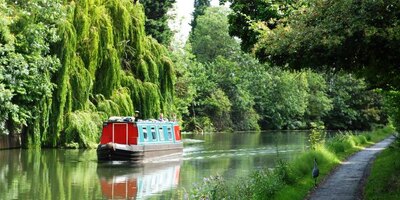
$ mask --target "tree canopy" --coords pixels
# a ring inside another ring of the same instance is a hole
[[[368,62],[345,66],[345,57],[339,57],[333,66],[327,58],[351,54],[349,49],[341,49],[340,44],[347,44],[344,37],[354,33],[343,28],[341,33],[324,34],[337,22],[320,17],[311,22],[305,20],[316,17],[307,15],[316,5],[321,7],[316,14],[334,16],[331,9],[341,7],[339,3],[331,2],[333,8],[323,6],[330,1],[315,1],[252,1],[253,11],[266,14],[258,16],[251,12],[241,16],[247,19],[245,26],[254,33],[256,55],[266,63],[261,63],[251,55],[240,50],[240,39],[230,36],[228,15],[238,14],[240,9],[233,12],[225,7],[208,7],[209,0],[196,1],[199,14],[195,19],[196,24],[185,49],[171,54],[166,47],[145,34],[145,16],[143,4],[129,0],[94,1],[90,0],[74,1],[50,0],[10,1],[0,0],[0,133],[22,134],[25,146],[35,145],[46,146],[88,147],[96,145],[101,128],[102,121],[113,115],[128,116],[139,109],[143,118],[154,118],[160,112],[181,116],[184,130],[248,130],[271,129],[306,129],[316,124],[335,129],[366,129],[386,121],[379,96],[368,90],[364,80],[337,72],[341,69],[357,69],[362,66],[368,69]],[[398,41],[396,29],[389,31],[385,22],[369,35],[375,40],[383,30],[393,35],[385,35],[386,40]],[[388,51],[388,58],[379,58],[376,64],[386,69],[397,65],[389,62],[398,59]],[[319,68],[332,68],[329,73],[320,73],[315,70],[288,70],[274,67],[274,63],[296,69],[307,67]],[[399,101],[395,91],[387,102],[392,106]],[[163,11],[152,13],[161,17],[168,3],[160,2],[156,6],[161,6]],[[367,19],[354,19],[354,30]],[[327,44],[320,52],[330,51],[318,56],[318,44]],[[246,6],[245,1],[231,1],[237,6]],[[392,44],[379,48],[386,51],[397,44]],[[310,60],[292,51],[302,51]],[[400,112],[396,109],[390,109],[397,117]],[[260,21],[259,16],[264,16],[269,21]],[[259,5],[270,6],[260,10]],[[388,61],[388,65],[382,65],[382,60]],[[309,22],[306,27],[300,22]],[[397,80],[397,76],[386,77]],[[395,68],[387,73],[397,72]],[[242,42],[247,38],[244,33]],[[374,44],[382,40],[369,42]],[[322,21],[326,24],[318,25]]]
[[[262,19],[253,25],[257,27],[260,34],[255,47],[255,53],[260,60],[295,69],[305,68],[328,69],[336,70],[341,69],[359,74],[364,77],[374,87],[389,89],[393,88],[400,89],[400,77],[396,75],[400,73],[400,26],[400,2],[396,0],[379,1],[367,0],[363,1],[345,0],[312,0],[305,6],[300,7],[294,12],[283,20],[273,29],[267,26],[268,22]]]
[[[194,5],[193,18],[191,23],[192,31],[193,31],[197,24],[197,17],[203,15],[204,15],[205,11],[206,8],[210,7],[210,0],[194,0]]]
[[[230,16],[230,33],[242,39],[242,49],[253,52],[260,61],[280,66],[284,69],[293,69],[297,70],[307,68],[332,73],[350,72],[364,78],[370,88],[381,88],[390,92],[385,92],[388,104],[392,105],[400,98],[394,90],[400,90],[400,79],[397,75],[400,71],[399,60],[400,30],[399,26],[400,14],[400,2],[395,0],[382,1],[368,0],[363,1],[345,0],[316,0],[306,1],[302,0],[284,1],[249,1],[231,0],[231,7],[233,11]],[[352,122],[353,126],[361,127],[367,125],[362,122],[353,123],[355,119],[363,121],[363,115],[358,115],[365,111],[370,113],[368,121],[377,120],[373,115],[374,111],[367,108],[363,111],[343,108],[347,106],[358,107],[345,99],[358,99],[357,102],[364,105],[368,102],[379,102],[372,92],[364,91],[363,96],[367,93],[369,97],[366,99],[353,90],[357,90],[355,86],[342,90],[338,88],[329,92],[333,101],[333,108],[324,121],[332,122],[331,128],[347,127],[346,123]],[[363,83],[351,77],[343,79],[341,74],[339,77],[329,79],[329,81],[335,80],[336,84],[346,88],[347,83],[354,82],[361,89],[367,86],[360,87]],[[387,109],[391,116],[392,122],[396,122],[399,115],[398,108]],[[347,122],[334,122],[344,116],[348,117]],[[349,97],[343,93],[347,89]],[[221,4],[228,0],[220,0]]]
[[[51,81],[52,75],[60,68],[60,64],[59,60],[51,50],[51,45],[60,40],[56,29],[57,20],[65,17],[63,8],[59,2],[55,1],[46,3],[39,0],[27,2],[21,2],[9,7],[6,1],[0,1],[0,100],[0,132],[5,133],[12,133],[30,132],[30,140],[36,142],[40,142],[40,132],[45,132],[49,125],[48,118],[49,114],[48,109],[55,86]],[[29,125],[30,129],[26,129]]]
[[[192,30],[191,37],[192,51],[196,56],[198,61],[204,63],[208,62],[212,62],[219,56],[227,57],[232,54],[233,51],[238,51],[238,42],[233,38],[228,35],[228,22],[226,17],[229,12],[228,8],[220,7],[211,7],[206,9],[204,14],[199,16],[196,21],[198,22],[195,29]]]
[[[145,23],[145,29],[146,33],[154,38],[160,43],[165,45],[169,45],[173,34],[171,30],[168,25],[168,21],[169,17],[167,14],[172,7],[176,0],[141,0],[140,3],[143,4],[144,9],[146,18]]]
[[[242,39],[241,44],[241,49],[247,52],[250,52],[258,40],[259,32],[252,27],[252,23],[257,21],[261,21],[265,22],[266,26],[272,29],[276,27],[278,20],[288,15],[295,8],[294,5],[298,0],[276,0],[272,1],[258,0],[220,0],[220,4],[224,4],[226,2],[231,2],[230,7],[233,11],[228,15],[230,27],[229,25],[229,35],[238,37]]]
[[[175,73],[173,64],[165,47],[152,38],[147,36],[144,29],[145,15],[141,4],[126,0],[94,1],[90,0],[74,1],[51,0],[9,1],[0,0],[0,34],[0,51],[1,55],[0,60],[0,132],[6,130],[11,133],[22,133],[25,146],[33,145],[53,147],[57,146],[84,147],[96,146],[101,129],[102,121],[111,116],[132,116],[135,110],[140,110],[142,118],[157,117],[159,112],[168,112],[173,109],[174,85]]]
[[[381,101],[373,93],[369,92],[364,81],[341,73],[334,76],[309,70],[294,71],[278,69],[267,63],[262,64],[249,54],[241,51],[239,40],[228,35],[228,15],[232,12],[223,7],[211,7],[204,10],[204,15],[197,17],[197,25],[191,34],[190,47],[186,49],[186,58],[191,55],[184,65],[187,69],[188,78],[194,89],[193,94],[193,100],[189,107],[189,113],[184,116],[184,120],[188,122],[188,128],[211,126],[218,130],[253,130],[259,127],[263,129],[306,129],[316,124],[335,129],[365,129],[385,121],[385,114],[381,112],[381,105],[372,103]],[[351,101],[352,98],[357,99],[357,103]],[[346,87],[346,91],[342,91],[342,87]],[[365,98],[359,98],[359,94]]]

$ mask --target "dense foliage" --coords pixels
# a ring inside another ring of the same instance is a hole
[[[170,105],[173,97],[173,80],[174,76],[173,65],[167,55],[166,48],[160,45],[153,39],[145,36],[144,29],[144,18],[143,7],[139,4],[134,4],[130,1],[116,1],[98,2],[82,1],[77,4],[71,4],[70,17],[59,27],[63,39],[59,46],[58,52],[63,66],[58,75],[59,87],[55,96],[55,102],[59,103],[53,111],[54,119],[58,119],[52,127],[54,133],[60,137],[61,131],[66,130],[65,139],[67,143],[74,141],[82,141],[94,134],[96,135],[100,132],[99,128],[79,128],[79,126],[101,126],[100,118],[104,115],[132,115],[134,110],[140,110],[142,117],[147,118],[156,117],[161,110],[171,109]],[[95,123],[79,123],[81,119],[96,120]],[[82,75],[92,78],[84,80]],[[56,138],[51,145],[55,145]],[[75,92],[69,95],[70,90]],[[95,117],[97,112],[100,117]]]
[[[400,81],[398,77],[399,69],[399,38],[400,3],[394,0],[386,1],[355,1],[351,0],[327,1],[316,0],[310,1],[297,0],[293,1],[235,1],[231,1],[231,7],[234,12],[230,14],[230,33],[241,38],[243,49],[248,51],[252,50],[259,60],[292,69],[300,69],[309,68],[336,73],[341,70],[355,74],[366,79],[369,88],[381,88],[387,91],[388,102],[392,102],[397,98],[391,90],[398,90]],[[368,108],[363,111],[345,111],[348,123],[357,118],[366,115],[358,115]],[[396,121],[396,115],[397,105],[391,104],[390,112],[392,121]],[[373,101],[378,104],[374,99],[358,99],[358,102]],[[374,111],[369,108],[370,118],[378,118],[372,116]],[[337,115],[332,118],[339,119],[341,115]],[[340,123],[336,123],[335,127],[341,127]]]
[[[287,65],[296,69],[304,67],[320,68],[343,69],[360,74],[375,87],[386,88],[399,88],[400,80],[398,76],[399,69],[400,20],[400,2],[395,0],[381,1],[374,1],[332,0],[326,1],[314,0],[309,2],[309,6],[304,6],[285,19],[287,23],[282,23],[272,30],[264,25],[268,19],[261,19],[262,22],[256,23],[259,27],[260,35],[256,47],[256,54],[259,59],[281,65]]]
[[[312,70],[290,71],[276,68],[270,63],[261,63],[250,55],[241,51],[241,44],[254,41],[234,38],[228,34],[233,25],[228,16],[237,16],[245,2],[231,1],[237,7],[232,11],[225,7],[212,8],[209,1],[195,1],[195,18],[190,40],[185,49],[176,51],[171,56],[167,49],[145,33],[145,9],[141,3],[127,0],[91,1],[36,0],[25,2],[0,0],[0,91],[0,131],[7,134],[22,133],[25,145],[47,146],[90,147],[97,143],[102,121],[113,115],[132,115],[134,110],[139,110],[142,118],[154,118],[162,111],[169,117],[175,112],[181,120],[184,130],[211,131],[277,129],[304,129],[324,126],[331,129],[367,129],[386,121],[379,95],[368,89],[365,81],[343,73],[336,69],[331,72],[321,73]],[[270,28],[277,31],[293,26],[287,19],[302,19],[296,9],[300,1],[275,1],[261,12],[273,20],[265,26],[256,22],[262,28],[257,52],[265,52],[261,46],[270,49],[277,46],[262,46],[272,34],[262,33]],[[149,1],[143,1],[148,8],[154,6],[160,9],[153,13],[157,18],[159,25],[165,26],[165,14],[173,1],[150,5]],[[395,91],[386,102],[394,106],[399,98]],[[387,109],[392,115],[392,121],[397,122],[395,117],[399,112],[395,109]],[[311,9],[304,5],[301,9]],[[281,64],[274,59],[273,63]]]
[[[96,1],[85,0],[79,1],[62,1],[35,0],[28,3],[2,1],[2,15],[8,15],[2,25],[2,50],[7,57],[2,56],[1,81],[1,88],[5,90],[1,95],[2,106],[0,110],[6,114],[1,116],[1,124],[5,129],[18,133],[22,130],[23,135],[28,139],[25,144],[48,146],[66,145],[73,147],[88,147],[97,144],[103,119],[113,115],[133,115],[133,110],[140,110],[142,118],[155,118],[160,111],[168,111],[172,109],[174,74],[174,66],[168,55],[166,48],[144,33],[144,23],[145,19],[142,4],[133,4],[130,0]]]
[[[295,8],[295,4],[300,0],[276,0],[272,1],[258,0],[254,0],[250,1],[246,0],[220,0],[220,4],[223,4],[227,2],[231,2],[230,7],[233,12],[228,16],[229,20],[229,33],[231,36],[235,36],[242,39],[241,44],[242,49],[247,52],[250,52],[251,50],[257,42],[260,34],[252,25],[253,22],[261,20],[265,22],[268,27],[272,29],[276,27],[279,19],[283,18],[290,14]]]
[[[52,104],[51,96],[55,85],[51,81],[53,74],[60,66],[60,62],[51,51],[50,46],[59,40],[56,27],[57,23],[57,19],[65,17],[61,4],[56,1],[46,3],[46,2],[39,0],[20,3],[14,6],[8,6],[9,1],[1,0],[0,6],[0,51],[0,132],[5,133],[21,133],[22,131],[29,134],[29,141],[40,143],[41,137],[41,133],[46,134],[49,126],[49,108]]]
[[[165,45],[169,45],[173,34],[171,30],[168,26],[168,21],[169,17],[167,14],[172,7],[176,0],[141,0],[140,3],[143,4],[144,9],[146,18],[145,25],[145,29],[146,33],[154,38],[160,43]]]
[[[191,23],[191,25],[193,31],[197,24],[197,17],[203,15],[204,15],[205,9],[211,6],[210,1],[212,0],[194,0],[194,6],[193,19]]]
[[[328,96],[332,99],[333,109],[323,118],[327,123],[326,125],[328,129],[337,129],[344,130],[349,128],[347,127],[353,127],[350,129],[372,129],[374,125],[380,124],[384,124],[388,121],[384,109],[382,95],[379,95],[377,91],[367,90],[367,86],[365,82],[351,75],[345,74],[340,75],[334,74],[329,75],[329,89]]]
[[[228,18],[230,11],[222,6],[217,8],[207,8],[204,15],[197,18],[197,25],[191,34],[190,46],[182,57],[188,58],[185,69],[188,78],[195,88],[193,95],[195,100],[188,107],[190,112],[183,118],[190,124],[185,128],[192,129],[199,127],[213,127],[208,130],[227,130],[254,130],[261,126],[262,129],[303,129],[323,125],[331,129],[368,129],[377,124],[386,123],[386,117],[382,110],[381,100],[376,93],[369,91],[364,81],[343,73],[326,74],[305,70],[300,72],[277,69],[265,64],[261,64],[249,55],[240,51],[240,41],[228,35]],[[192,52],[194,56],[189,56]]]
[[[203,118],[199,123],[211,121],[216,130],[225,130],[229,129],[240,130],[258,130],[258,115],[253,108],[254,102],[253,97],[248,90],[250,86],[247,81],[241,81],[252,74],[242,72],[243,67],[253,67],[252,58],[243,54],[240,50],[237,41],[228,35],[228,25],[226,16],[228,12],[227,8],[216,7],[206,9],[204,15],[198,17],[197,24],[191,35],[191,41],[192,51],[195,56],[198,65],[190,69],[193,75],[193,81],[196,86],[195,105],[193,104],[192,115],[202,116]],[[188,121],[194,122],[192,119]]]
[[[384,100],[385,110],[388,114],[391,122],[392,122],[395,127],[396,127],[397,131],[400,131],[400,91],[396,91],[390,90],[392,91],[382,91],[383,95],[385,96]],[[400,142],[400,141],[399,137],[397,141]]]

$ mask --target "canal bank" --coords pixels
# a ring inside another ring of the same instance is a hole
[[[353,155],[345,161],[343,161],[339,167],[321,183],[318,186],[313,192],[308,199],[313,200],[332,200],[339,199],[341,200],[362,199],[362,188],[364,184],[363,181],[371,164],[379,153],[390,145],[394,140],[394,136],[391,136],[382,141],[377,143],[370,147],[368,147]]]
[[[272,131],[263,133],[201,134],[184,135],[185,147],[183,157],[178,160],[172,160],[167,163],[159,162],[153,163],[157,168],[147,165],[137,168],[121,165],[116,166],[112,165],[110,171],[97,161],[96,150],[70,149],[14,149],[0,151],[0,186],[0,199],[106,199],[110,192],[124,187],[123,194],[127,195],[126,187],[137,186],[130,196],[145,199],[183,199],[204,194],[227,195],[234,195],[238,197],[229,199],[266,199],[265,194],[271,199],[303,199],[314,186],[314,181],[311,176],[313,158],[317,158],[320,169],[320,179],[342,160],[342,154],[348,155],[359,149],[345,145],[345,148],[339,148],[338,144],[355,144],[358,148],[363,141],[377,141],[388,136],[385,132],[362,136],[366,140],[359,140],[357,135],[347,134],[333,141],[336,151],[344,150],[336,155],[336,162],[332,163],[332,154],[325,148],[318,151],[309,151],[308,144],[309,133],[296,131],[288,132],[280,132]],[[271,174],[271,168],[277,168],[276,173]],[[332,144],[332,140],[328,140],[325,145]],[[252,183],[264,187],[252,187]],[[263,178],[272,174],[270,178]],[[170,183],[160,185],[159,183]]]
[[[7,149],[20,148],[21,146],[21,138],[19,134],[14,134],[6,135],[0,134],[0,150]]]
[[[324,141],[303,153],[298,154],[295,159],[292,159],[287,162],[283,161],[276,164],[274,170],[267,168],[255,171],[246,177],[241,177],[239,180],[233,181],[226,180],[222,177],[211,176],[200,183],[196,185],[198,186],[186,194],[195,199],[201,197],[212,199],[277,199],[281,200],[286,199],[304,199],[314,188],[314,180],[311,175],[313,168],[314,160],[317,160],[319,171],[318,183],[331,173],[338,166],[351,155],[369,146],[386,138],[393,133],[393,127],[388,127],[370,132],[358,133],[344,132]]]
[[[397,137],[396,140],[387,148],[380,153],[374,161],[368,177],[365,183],[363,193],[363,199],[368,200],[374,200],[378,199],[387,200],[396,200],[400,199],[400,148],[400,142]]]

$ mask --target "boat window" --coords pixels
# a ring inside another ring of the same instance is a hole
[[[172,140],[172,132],[170,127],[169,126],[167,130],[168,132],[168,140]]]
[[[160,140],[163,141],[165,140],[164,136],[163,129],[161,126],[158,130]]]
[[[155,140],[156,138],[156,136],[155,127],[152,127],[151,129],[152,139]]]
[[[144,127],[142,128],[144,140],[147,141],[148,137],[147,139],[147,131],[146,127]]]

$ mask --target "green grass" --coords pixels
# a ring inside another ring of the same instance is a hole
[[[374,162],[372,167],[370,176],[368,178],[364,193],[364,198],[368,200],[371,199],[383,199],[387,200],[394,199],[400,199],[400,151],[399,146],[386,149],[380,154]]]
[[[242,177],[235,182],[227,182],[221,177],[215,177],[205,178],[203,182],[199,184],[186,194],[192,199],[274,199],[285,200],[304,199],[307,195],[314,187],[314,181],[312,178],[311,173],[313,166],[313,159],[317,159],[320,175],[316,183],[318,183],[346,158],[350,155],[362,149],[363,147],[368,146],[385,138],[393,132],[393,128],[388,127],[374,131],[356,135],[349,132],[336,136],[321,144],[315,145],[313,149],[306,152],[300,155],[289,163],[282,161],[279,162],[274,170],[266,169],[253,172],[249,177]]]
[[[313,167],[312,160],[316,157],[320,171],[320,175],[316,183],[318,183],[325,177],[337,166],[344,160],[351,155],[367,146],[369,146],[385,138],[395,130],[391,127],[388,127],[356,135],[350,132],[346,132],[330,139],[324,144],[319,146],[314,150],[306,152],[290,163],[291,167],[296,171],[300,171],[304,173],[295,173],[299,180],[297,184],[288,184],[283,189],[276,193],[274,199],[303,199],[313,188],[313,181],[311,175],[311,170]]]

